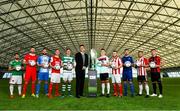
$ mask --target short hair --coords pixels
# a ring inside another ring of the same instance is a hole
[[[105,51],[105,49],[103,48],[100,49]]]
[[[125,49],[123,50],[125,51],[129,51],[129,49],[127,48]]]
[[[156,49],[151,49],[151,51],[156,51]]]
[[[138,53],[143,53],[143,51],[138,51]]]
[[[80,44],[82,45],[79,45],[79,47],[83,46],[84,48],[84,44]]]
[[[47,50],[47,48],[43,48],[42,50]]]
[[[72,51],[71,50],[70,48],[66,48],[66,52],[68,50]]]
[[[20,54],[16,52],[14,55],[18,55]]]
[[[118,52],[115,50],[113,50],[113,52]]]

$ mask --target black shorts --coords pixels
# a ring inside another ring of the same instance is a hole
[[[109,76],[109,74],[107,73],[100,73],[100,80],[103,81],[108,80]]]
[[[148,79],[144,76],[138,76],[137,78],[138,82],[146,82],[147,80]]]
[[[154,82],[156,81],[159,82],[161,81],[160,73],[158,72],[151,72],[151,81]]]

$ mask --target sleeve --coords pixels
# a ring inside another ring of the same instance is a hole
[[[131,63],[134,64],[134,61],[132,57],[131,58]]]
[[[118,65],[120,66],[122,63],[121,59],[119,57],[118,59]]]
[[[121,60],[124,65],[124,58],[122,56]]]
[[[157,57],[157,65],[160,65],[161,61],[160,57]]]
[[[41,56],[39,56],[37,60],[37,63],[40,64],[41,64]]]
[[[51,57],[50,59],[50,63],[52,66],[53,58],[54,57]]]
[[[13,67],[13,61],[10,61],[9,63],[9,67]]]
[[[27,53],[24,57],[24,60],[27,61],[28,61],[28,57]]]
[[[145,65],[148,65],[149,64],[149,60],[145,58],[144,57],[144,61]]]

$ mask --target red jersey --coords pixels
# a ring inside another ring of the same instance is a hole
[[[154,56],[156,57],[150,57],[149,60],[149,64],[151,62],[155,62],[156,65],[160,65],[161,61],[161,58],[158,56]],[[160,67],[156,67],[158,68],[151,68],[151,72],[159,72],[160,74]]]
[[[29,64],[26,64],[26,70],[33,70],[34,69],[35,71],[36,67],[36,64],[33,66],[32,67],[29,63],[33,61],[34,62],[36,63],[37,62],[38,55],[37,57],[35,54],[33,55],[29,53],[25,55],[24,60],[27,61],[25,62]]]
[[[62,62],[60,58],[55,56],[51,57],[51,62],[49,63],[53,66],[54,66],[58,65],[61,66],[61,62]],[[59,73],[60,75],[60,69],[56,69],[52,68],[52,72],[50,73]]]
[[[146,68],[147,67],[143,67],[141,66],[148,65],[148,59],[147,59],[143,57],[140,58],[136,61],[140,63],[138,64],[141,65],[137,68],[138,70],[138,76],[146,76],[147,75]]]
[[[112,64],[113,64],[117,67],[118,67],[123,64],[122,63],[122,62],[120,58],[118,57],[114,58],[112,58],[112,62],[111,60]],[[123,71],[120,70],[123,68],[120,68],[116,69],[112,68],[112,74],[119,74]]]

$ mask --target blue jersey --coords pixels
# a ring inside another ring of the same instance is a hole
[[[39,56],[37,62],[37,63],[41,65],[42,64],[49,64],[50,60],[50,57],[46,55],[41,55],[43,56]],[[49,72],[49,69],[47,68],[40,67],[39,71],[40,73],[43,72]]]
[[[132,57],[128,55],[129,56],[123,56],[122,61],[123,64],[126,64],[124,63],[128,61],[132,64],[134,64],[133,58]],[[132,71],[132,66],[129,67],[123,66],[123,71]]]

